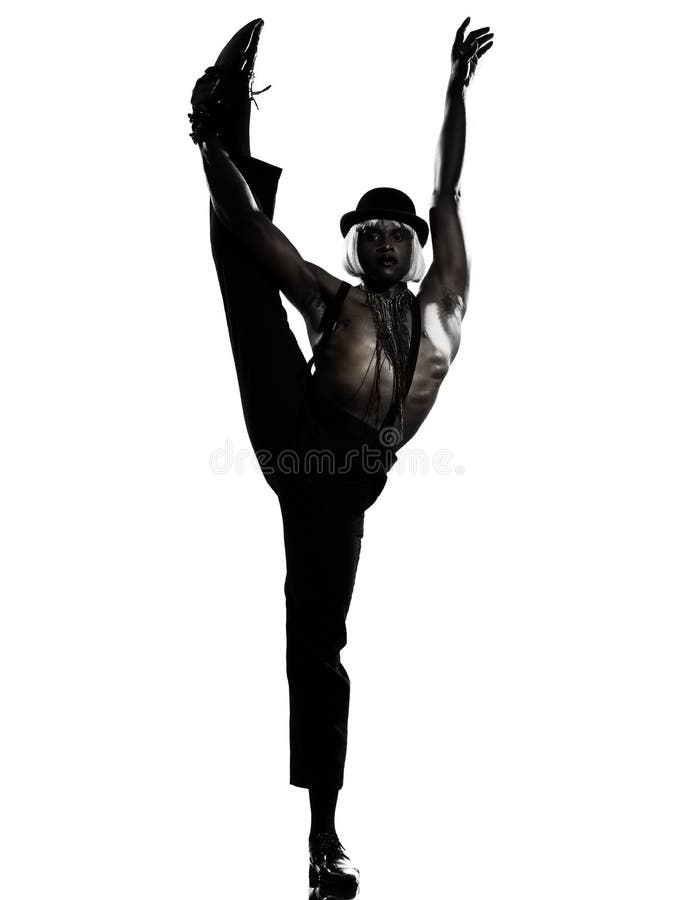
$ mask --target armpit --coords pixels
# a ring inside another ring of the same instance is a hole
[[[322,296],[318,296],[311,301],[304,315],[307,325],[316,335],[321,334],[325,325],[325,320],[328,309],[328,305]]]
[[[458,316],[461,320],[464,314],[466,305],[463,296],[459,294],[450,288],[444,288],[439,302],[443,305],[448,317]]]

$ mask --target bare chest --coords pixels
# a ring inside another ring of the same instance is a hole
[[[353,288],[346,297],[332,333],[321,348],[317,347],[321,336],[306,322],[315,352],[315,367],[314,384],[316,392],[376,428],[380,427],[392,402],[394,387],[394,372],[389,360],[382,354],[378,385],[378,402],[373,411],[369,402],[375,387],[376,353],[376,327],[372,313],[364,300],[364,293]],[[403,406],[405,442],[415,433],[434,403],[440,386],[448,371],[452,352],[451,337],[439,318],[434,316],[432,307],[425,308],[421,305],[421,331],[418,355],[411,385]],[[407,313],[407,327],[411,335],[413,321],[410,309]]]

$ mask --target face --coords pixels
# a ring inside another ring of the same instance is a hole
[[[357,250],[360,263],[368,283],[374,284],[380,289],[393,286],[397,282],[403,280],[410,267],[412,254],[413,236],[408,230],[386,221],[379,228],[370,226],[358,234]]]

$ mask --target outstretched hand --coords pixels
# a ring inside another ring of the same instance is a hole
[[[490,32],[488,26],[471,31],[465,38],[464,33],[470,19],[469,15],[458,28],[452,50],[452,81],[462,87],[467,87],[475,72],[479,58],[492,46],[494,33]]]

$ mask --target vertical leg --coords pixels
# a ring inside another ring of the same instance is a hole
[[[350,606],[363,535],[364,515],[311,517],[292,508],[286,499],[280,504],[283,516],[287,569],[285,586],[286,600],[287,670],[290,700],[290,783],[305,789],[319,784],[342,788],[346,753],[351,680],[339,656],[347,641],[346,617]]]
[[[210,209],[211,246],[222,294],[247,429],[254,448],[275,449],[293,445],[294,429],[305,399],[306,377],[306,360],[290,327],[277,287],[246,250],[216,217],[211,202]],[[281,172],[279,168],[250,157],[236,157],[234,161],[255,196],[259,206],[269,218],[273,216],[277,186]]]

